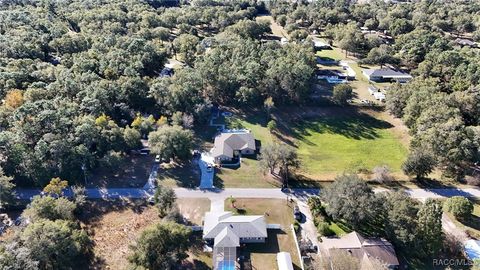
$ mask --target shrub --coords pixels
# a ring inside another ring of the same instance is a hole
[[[319,214],[320,214],[322,206],[321,201],[319,197],[320,196],[313,196],[308,198],[307,203],[313,215],[315,216]]]
[[[334,102],[340,105],[346,105],[348,101],[348,100],[352,99],[353,95],[353,90],[351,86],[347,84],[339,84],[334,87],[333,92],[333,98]]]
[[[267,123],[267,127],[270,132],[274,131],[276,129],[277,125],[275,120],[271,120]]]
[[[378,166],[373,169],[374,176],[374,180],[379,183],[388,183],[393,181],[393,178],[391,174],[390,168],[386,165],[381,165],[383,166]]]
[[[448,198],[445,203],[444,206],[445,211],[447,211],[453,214],[457,219],[461,219],[464,220],[469,218],[472,213],[474,208],[472,202],[466,198],[461,196],[453,196],[455,197]]]
[[[300,224],[296,219],[293,225],[294,229],[294,231],[298,233],[300,229]]]
[[[330,228],[328,223],[326,222],[321,222],[317,225],[317,229],[318,233],[324,236],[331,236],[335,234]]]

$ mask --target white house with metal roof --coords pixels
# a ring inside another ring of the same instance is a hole
[[[211,155],[217,163],[224,161],[229,161],[233,159],[237,154],[247,155],[254,154],[256,150],[255,140],[253,134],[248,130],[225,130],[215,137],[214,146],[210,151]]]
[[[213,270],[235,269],[236,259],[236,249],[243,243],[264,243],[267,237],[267,225],[264,216],[257,215],[243,216],[234,216],[232,212],[207,212],[204,219],[203,234],[203,239],[207,241],[213,242]]]
[[[226,241],[226,237],[230,242],[249,243],[263,243],[267,237],[267,225],[264,216],[258,215],[234,216],[232,212],[207,212],[205,215],[203,233],[203,239],[208,240],[214,240],[214,247],[218,242],[216,241]],[[236,237],[238,240],[233,241]],[[221,239],[216,237],[221,236]]]

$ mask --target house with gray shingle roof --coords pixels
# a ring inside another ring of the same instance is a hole
[[[365,238],[355,231],[351,233],[347,234],[340,238],[334,238],[322,237],[322,241],[319,247],[322,255],[327,259],[336,252],[346,252],[360,261],[360,270],[373,269],[375,265],[381,264],[385,266],[389,269],[397,269],[399,266],[399,262],[396,255],[395,250],[392,244],[386,240],[381,238]]]
[[[230,161],[236,156],[240,154],[245,155],[249,155],[254,154],[256,149],[255,140],[252,133],[248,130],[225,130],[215,137],[214,146],[210,151],[212,157],[214,158],[215,162],[219,163],[222,161]]]
[[[412,79],[412,76],[409,74],[399,70],[395,70],[390,68],[383,68],[379,69],[363,69],[362,74],[369,80],[375,82],[390,82],[395,81],[400,82],[402,83],[407,82]]]

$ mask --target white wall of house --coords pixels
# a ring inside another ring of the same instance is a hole
[[[263,243],[265,242],[265,238],[261,237],[254,237],[250,238],[240,238],[240,242],[243,243]]]
[[[243,149],[242,151],[241,149],[241,154],[249,155],[250,154],[254,154],[255,151],[252,149]]]

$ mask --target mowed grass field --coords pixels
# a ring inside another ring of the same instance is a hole
[[[405,159],[408,152],[406,147],[401,143],[392,131],[393,126],[387,122],[372,117],[366,114],[358,114],[354,117],[346,115],[315,117],[303,120],[294,129],[299,157],[301,161],[301,171],[306,177],[316,179],[332,179],[338,174],[345,172],[355,172],[367,170],[372,170],[375,166],[388,165],[393,172],[400,173],[401,165]]]
[[[278,129],[273,134],[268,131],[264,114],[242,114],[238,113],[228,122],[234,126],[250,129],[261,145],[284,142],[296,148],[301,162],[300,168],[297,172],[297,178],[302,181],[298,186],[319,186],[325,181],[331,181],[338,175],[344,173],[363,173],[373,170],[376,166],[387,165],[397,179],[406,181],[407,177],[401,172],[401,165],[405,160],[408,153],[408,137],[407,130],[403,129],[384,112],[377,112],[372,110],[353,107],[344,107],[328,106],[324,107],[283,108],[274,112],[273,117],[277,122]],[[258,164],[258,160],[245,158],[238,169],[222,168],[217,172],[217,182],[223,187],[270,187],[277,186],[278,182],[264,175]],[[366,178],[371,176],[367,172]]]

